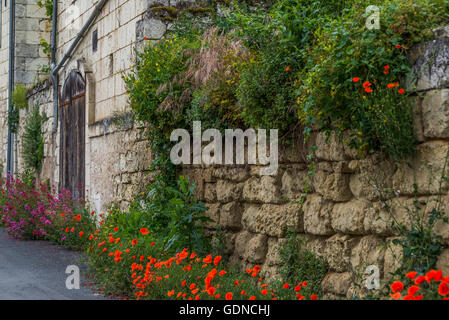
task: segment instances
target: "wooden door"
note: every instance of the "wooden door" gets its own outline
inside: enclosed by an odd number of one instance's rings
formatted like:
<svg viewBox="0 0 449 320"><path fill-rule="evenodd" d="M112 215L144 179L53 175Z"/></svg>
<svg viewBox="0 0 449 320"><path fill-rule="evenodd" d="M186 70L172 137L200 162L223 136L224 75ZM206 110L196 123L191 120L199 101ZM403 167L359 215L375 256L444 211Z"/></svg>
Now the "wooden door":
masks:
<svg viewBox="0 0 449 320"><path fill-rule="evenodd" d="M84 199L85 171L85 83L83 78L80 73L76 71L72 71L64 83L59 110L60 117L60 189L70 190L76 199Z"/></svg>

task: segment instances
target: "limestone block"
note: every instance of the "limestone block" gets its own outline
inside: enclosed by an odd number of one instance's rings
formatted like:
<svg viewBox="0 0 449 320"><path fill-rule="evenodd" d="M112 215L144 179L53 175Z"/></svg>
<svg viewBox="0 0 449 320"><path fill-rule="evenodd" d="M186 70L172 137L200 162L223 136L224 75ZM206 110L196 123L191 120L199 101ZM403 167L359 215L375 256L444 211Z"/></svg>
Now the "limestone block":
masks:
<svg viewBox="0 0 449 320"><path fill-rule="evenodd" d="M292 168L286 170L282 176L281 181L282 186L281 187L282 194L289 199L295 199L299 198L304 191L306 185L304 180L308 177L307 171L303 170L296 170Z"/></svg>
<svg viewBox="0 0 449 320"><path fill-rule="evenodd" d="M413 123L415 137L417 138L418 142L425 142L424 131L422 109L422 101L423 99L419 96L414 96L409 98L409 103L412 109Z"/></svg>
<svg viewBox="0 0 449 320"><path fill-rule="evenodd" d="M373 265L379 268L380 272L382 272L384 264L384 260L385 250L383 246L384 245L383 241L379 238L375 236L366 236L361 239L356 246L352 249L351 254L351 262L352 270L354 270L359 274L363 274L367 267Z"/></svg>
<svg viewBox="0 0 449 320"><path fill-rule="evenodd" d="M336 272L343 272L347 271L350 264L351 250L357 243L359 240L348 235L336 234L325 241L325 251L324 256L327 261L330 269Z"/></svg>
<svg viewBox="0 0 449 320"><path fill-rule="evenodd" d="M326 240L324 237L320 237L307 235L305 236L306 240L304 248L309 251L314 253L318 258L320 258L324 259L325 252Z"/></svg>
<svg viewBox="0 0 449 320"><path fill-rule="evenodd" d="M326 200L322 197L315 194L313 194L308 196L306 201L303 206L304 218L304 228L307 233L315 235L331 235L334 233L332 229L331 222L331 218L333 203Z"/></svg>
<svg viewBox="0 0 449 320"><path fill-rule="evenodd" d="M292 229L299 232L303 231L303 227L302 220L303 216L302 211L299 205L295 203L288 203L290 204L280 205L266 204L261 206L249 205L246 208L243 214L242 222L244 227L251 232L260 233L271 236L278 237L284 237L286 229Z"/></svg>
<svg viewBox="0 0 449 320"><path fill-rule="evenodd" d="M360 235L364 233L364 220L370 205L369 201L359 199L343 203L337 203L333 208L331 216L332 226L335 231L340 232L345 234L349 234Z"/></svg>
<svg viewBox="0 0 449 320"><path fill-rule="evenodd" d="M317 158L321 160L332 161L339 161L347 159L343 143L335 133L333 133L327 138L324 132L319 132L316 137L316 142L317 150L315 154Z"/></svg>
<svg viewBox="0 0 449 320"><path fill-rule="evenodd" d="M145 36L149 39L161 39L164 35L167 29L166 24L160 20L151 18L147 19L147 18L136 23L136 40L142 40Z"/></svg>
<svg viewBox="0 0 449 320"><path fill-rule="evenodd" d="M242 216L244 209L243 205L239 203L234 201L223 205L221 209L220 216L220 225L226 229L231 230L240 230L242 225L241 224Z"/></svg>
<svg viewBox="0 0 449 320"><path fill-rule="evenodd" d="M216 184L214 183L205 183L204 186L204 197L205 201L209 202L213 202L217 200L216 189Z"/></svg>
<svg viewBox="0 0 449 320"><path fill-rule="evenodd" d="M351 175L339 173L332 173L330 174L323 171L317 171L314 177L314 186L316 191L322 195L326 200L330 200L338 202L348 201L352 198L352 194L349 186L350 176Z"/></svg>
<svg viewBox="0 0 449 320"><path fill-rule="evenodd" d="M265 263L265 265L270 266L277 266L281 264L281 261L279 251L285 241L285 239L280 239L272 237L268 239L268 248Z"/></svg>
<svg viewBox="0 0 449 320"><path fill-rule="evenodd" d="M245 182L243 189L243 198L245 201L259 203L281 203L282 201L280 190L280 188L275 177L269 176L263 176L259 178L255 177L251 178Z"/></svg>
<svg viewBox="0 0 449 320"><path fill-rule="evenodd" d="M393 240L398 238L388 238L386 242L387 243L385 247L384 266L383 272L384 278L387 282L391 278L392 274L401 266L402 262L403 255L403 251L402 247L393 243Z"/></svg>
<svg viewBox="0 0 449 320"><path fill-rule="evenodd" d="M279 266L270 266L265 263L261 268L260 274L266 282L276 281L280 281L281 279L279 278L281 278L279 274Z"/></svg>
<svg viewBox="0 0 449 320"><path fill-rule="evenodd" d="M243 185L242 183L238 184L225 180L219 180L216 184L216 193L218 201L225 203L237 200L240 200L242 193Z"/></svg>
<svg viewBox="0 0 449 320"><path fill-rule="evenodd" d="M348 271L343 273L328 273L325 277L322 282L322 286L323 292L328 293L339 295L346 295L346 294L350 287L352 282L351 275Z"/></svg>
<svg viewBox="0 0 449 320"><path fill-rule="evenodd" d="M449 138L449 89L443 89L441 90L434 90L426 93L423 99L422 104L422 118L424 131L424 135L429 138Z"/></svg>
<svg viewBox="0 0 449 320"><path fill-rule="evenodd" d="M370 206L366 212L363 223L364 225L364 229L367 234L372 234L384 236L390 236L394 234L392 223L393 223L391 216L385 208L383 203L375 202Z"/></svg>
<svg viewBox="0 0 449 320"><path fill-rule="evenodd" d="M213 178L218 179L226 179L235 182L242 182L249 178L249 171L247 168L231 167L221 167L219 168L215 168L211 169L211 174Z"/></svg>
<svg viewBox="0 0 449 320"><path fill-rule="evenodd" d="M247 244L246 245L245 255L244 257L248 262L256 264L261 264L264 262L267 252L268 247L267 244L267 236L260 234L258 234L251 238Z"/></svg>
<svg viewBox="0 0 449 320"><path fill-rule="evenodd" d="M406 83L406 88L409 90L424 91L424 90L437 89L445 87L449 87L449 69L447 66L449 63L449 38L446 37L417 45L410 50L409 59L413 67L412 68L413 77L408 77Z"/></svg>
<svg viewBox="0 0 449 320"><path fill-rule="evenodd" d="M206 216L213 220L213 222L207 222L205 225L206 228L210 228L215 229L220 219L220 204L218 203L214 203L216 204L206 204L206 205L209 209L206 211L205 216Z"/></svg>
<svg viewBox="0 0 449 320"><path fill-rule="evenodd" d="M409 162L411 166L404 162L399 166L397 171L393 176L393 186L394 190L402 195L414 195L414 184L416 183L418 194L436 194L439 190L439 184L445 162L445 159L449 145L446 141L429 141L417 146L417 153ZM443 181L442 186L443 190L447 190L448 186L447 181ZM446 177L448 174L449 169L446 165Z"/></svg>
<svg viewBox="0 0 449 320"><path fill-rule="evenodd" d="M440 268L442 271L444 276L448 276L449 274L449 249L444 249L446 250L443 250L436 264L436 268L439 270Z"/></svg>
<svg viewBox="0 0 449 320"><path fill-rule="evenodd" d="M248 245L248 243L253 236L252 234L247 231L242 231L236 235L235 242L235 247L234 256L237 257L241 259L245 257L246 249Z"/></svg>
<svg viewBox="0 0 449 320"><path fill-rule="evenodd" d="M349 187L353 195L358 198L365 198L372 201L382 197L384 198L389 195L387 193L391 190L392 184L392 177L397 168L393 161L384 160L380 155L374 155L358 161L358 172L350 176L349 183Z"/></svg>

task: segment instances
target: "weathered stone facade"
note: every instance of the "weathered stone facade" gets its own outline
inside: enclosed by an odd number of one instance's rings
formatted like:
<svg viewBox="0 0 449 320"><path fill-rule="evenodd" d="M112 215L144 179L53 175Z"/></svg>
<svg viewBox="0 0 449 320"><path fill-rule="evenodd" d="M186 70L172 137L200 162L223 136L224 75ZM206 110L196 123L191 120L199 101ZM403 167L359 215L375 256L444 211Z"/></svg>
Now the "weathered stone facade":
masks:
<svg viewBox="0 0 449 320"><path fill-rule="evenodd" d="M183 167L183 173L197 183L197 196L209 206L208 215L216 221L208 225L208 232L213 233L220 225L226 232L226 246L232 262L240 262L244 267L260 263L264 275L271 277L276 275L280 262L277 248L284 241L286 229L293 229L307 240L307 248L326 260L330 269L323 282L323 288L329 297L351 297L359 291L354 284L369 264L378 266L384 279L397 267L402 251L391 243L398 236L391 224L392 217L404 224L411 224L405 208L413 206L414 182L418 188L420 202L430 204L440 188L439 181L449 146L449 32L442 31L435 32L439 38L413 49L410 58L414 65L415 79L408 79L408 89L417 92L410 100L410 107L414 109L416 135L420 142L415 158L402 163L387 161L378 154L362 158L332 135L328 140L323 133L314 132L311 140L318 146L316 172L310 179L310 190L303 203L299 202L306 188L304 181L308 176L308 168L303 156L307 146L285 147L279 152L280 166L275 176L260 176L258 166L243 166ZM155 17L148 9L156 1L109 0L60 75L59 89L72 69L80 71L86 83L86 105L85 186L87 199L98 212L103 211L106 205L117 200L124 209L152 177L145 172L150 169L151 153L143 132L129 118L126 90L121 75L132 67L135 58L133 49L144 45L143 39L158 40L171 25ZM51 83L48 79L32 89L29 94L29 109L36 105L49 117L44 129L45 150L41 180L48 180L56 186L59 182L59 160L60 128L53 133L53 95ZM79 12L74 16L69 2L62 2L58 11L58 58L63 55L77 34L76 28L86 21L97 1L81 0L75 2ZM434 231L441 235L446 247L437 263L449 275L449 224L438 223ZM16 173L23 168L21 157L21 130L16 139ZM387 213L383 206L384 189L396 195L391 199L392 213ZM0 114L3 151L7 130L4 106ZM449 184L442 184L444 206L448 204ZM5 48L0 49L0 65L4 67ZM93 50L93 32L98 34L97 50ZM0 89L0 101L7 101L4 92ZM122 124L116 125L117 113L121 114ZM28 111L21 110L22 125ZM177 3L163 0L164 4ZM449 216L449 208L444 212Z"/></svg>
<svg viewBox="0 0 449 320"><path fill-rule="evenodd" d="M308 170L303 155L307 147L289 147L281 152L279 170L275 176L260 176L258 166L245 166L183 167L183 173L198 183L198 195L210 209L207 214L216 222L208 225L211 233L219 227L226 230L226 241L228 252L232 253L231 261L242 263L245 267L259 263L265 276L274 276L280 262L276 247L284 241L286 228L293 229L307 240L307 248L326 261L329 266L329 272L323 281L323 288L329 298L352 297L361 293L358 286L364 286L361 280L368 265L377 265L384 280L399 266L402 250L391 242L400 235L392 226L393 220L410 227L412 218L405 208L414 209L415 182L422 216L428 215L435 202L440 187L439 183L449 147L447 113L449 102L449 85L447 81L449 74L449 38L444 36L413 49L411 54L416 78L414 82L410 81L408 89L416 92L416 96L409 101L416 114L415 127L420 143L415 157L399 163L388 161L379 154L361 157L333 136L327 139L323 133L314 132L312 139L318 148L317 153L316 173L311 178L311 192L307 195L303 204L299 201L304 190ZM445 274L449 274L449 224L439 220L433 231L441 236L446 248L442 253L437 265ZM449 184L442 182L441 208L449 219ZM385 200L391 207L390 213L384 209ZM446 176L449 170L446 166Z"/></svg>

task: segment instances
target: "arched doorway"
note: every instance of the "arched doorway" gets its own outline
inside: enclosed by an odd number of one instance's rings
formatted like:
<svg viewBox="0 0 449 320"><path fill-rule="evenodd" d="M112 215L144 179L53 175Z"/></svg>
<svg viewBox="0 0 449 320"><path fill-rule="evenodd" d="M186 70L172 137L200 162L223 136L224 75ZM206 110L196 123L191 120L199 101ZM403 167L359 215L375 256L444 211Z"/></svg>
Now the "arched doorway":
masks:
<svg viewBox="0 0 449 320"><path fill-rule="evenodd" d="M60 189L65 189L70 191L77 198L84 199L85 169L85 82L81 74L77 71L72 71L67 78L64 84L61 96L59 112L60 116L60 164L59 168L60 176Z"/></svg>

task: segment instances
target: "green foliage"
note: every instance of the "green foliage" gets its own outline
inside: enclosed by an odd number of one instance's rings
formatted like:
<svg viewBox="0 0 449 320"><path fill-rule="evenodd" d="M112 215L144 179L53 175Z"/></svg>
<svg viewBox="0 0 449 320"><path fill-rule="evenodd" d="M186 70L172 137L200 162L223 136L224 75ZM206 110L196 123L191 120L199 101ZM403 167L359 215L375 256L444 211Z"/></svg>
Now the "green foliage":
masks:
<svg viewBox="0 0 449 320"><path fill-rule="evenodd" d="M282 117L295 112L305 127L306 138L313 126L325 131L350 132L350 138L345 142L362 153L381 150L394 158L403 158L413 152L415 143L411 123L411 112L407 102L407 94L398 94L398 88L387 90L387 83L400 83L411 69L405 51L414 44L429 39L429 30L437 26L448 23L448 1L433 0L409 1L376 1L371 4L380 6L381 30L368 30L365 25L367 17L365 13L366 3L362 1L333 1L279 0L268 13L237 10L231 14L230 22L240 30L237 34L249 47L258 52L260 59L243 73L239 89L241 93L240 103L244 117L253 126L259 125L258 120L265 126L273 125L285 129L282 124L286 122L290 128L296 122L288 117L277 123L270 113L274 110ZM361 82L369 81L375 84L373 93L366 93L362 87L354 87L353 77L359 77ZM288 89L293 89L297 98L295 105L293 95ZM384 74L384 68L387 64L390 68L388 74ZM275 79L272 84L269 79Z"/></svg>
<svg viewBox="0 0 449 320"><path fill-rule="evenodd" d="M195 186L190 184L186 178L180 176L176 188L154 184L152 189L134 202L129 211L124 213L116 206L111 207L102 227L97 235L97 242L108 241L110 252L125 250L119 244L123 243L129 245L133 239L137 239L137 245L133 246L130 255L149 257L160 257L162 252L169 255L173 254L184 248L188 248L198 253L206 253L210 249L209 240L204 236L203 231L204 224L210 220L203 215L207 208L203 203L196 201L194 194ZM88 252L90 266L96 275L97 281L104 285L106 292L123 293L129 294L132 283L129 265L125 266L114 262L110 256L96 254L104 248L91 248ZM140 231L143 227L150 230L150 234L143 236ZM114 239L120 239L115 243L110 242L112 231ZM106 268L108 272L104 272Z"/></svg>
<svg viewBox="0 0 449 320"><path fill-rule="evenodd" d="M28 101L27 97L28 89L24 86L21 84L17 84L11 95L11 101L13 106L18 109L24 109L28 107Z"/></svg>
<svg viewBox="0 0 449 320"><path fill-rule="evenodd" d="M17 133L19 123L20 119L20 114L18 109L13 107L8 110L8 124L9 128L12 133Z"/></svg>
<svg viewBox="0 0 449 320"><path fill-rule="evenodd" d="M165 250L172 252L186 248L200 252L205 252L209 249L209 243L204 236L203 231L204 224L211 220L203 215L208 208L202 203L196 200L195 193L196 186L189 183L188 179L181 176L177 181L175 186L162 185L160 181L152 184L152 187L147 194L135 201L131 209L135 213L140 212L139 216L143 215L145 223L144 227L151 229L154 233L158 235L158 239L163 245Z"/></svg>
<svg viewBox="0 0 449 320"><path fill-rule="evenodd" d="M279 252L282 266L280 273L283 283L294 283L299 280L303 281L307 281L308 285L303 289L302 293L306 296L313 294L322 294L321 283L325 276L329 268L323 259L317 257L314 253L303 248L304 244L304 240L300 239L296 233L288 230L285 242L282 247L279 248Z"/></svg>
<svg viewBox="0 0 449 320"><path fill-rule="evenodd" d="M37 3L37 5L41 8L45 8L46 14L46 15L51 22L53 10L53 0L38 0Z"/></svg>
<svg viewBox="0 0 449 320"><path fill-rule="evenodd" d="M22 155L25 167L26 168L34 171L35 174L39 174L41 170L42 166L44 149L44 145L42 133L42 128L43 124L47 121L47 117L43 112L42 116L39 111L39 107L35 106L29 115L24 128L24 132L22 138Z"/></svg>
<svg viewBox="0 0 449 320"><path fill-rule="evenodd" d="M210 249L208 240L204 237L203 226L206 222L214 221L204 215L208 208L201 202L196 201L194 193L196 186L190 184L187 179L182 176L178 179L177 188L169 187L168 191L170 199L164 211L166 215L169 219L168 230L165 240L165 249L168 250L172 249L181 250L184 248L201 252L206 252Z"/></svg>

